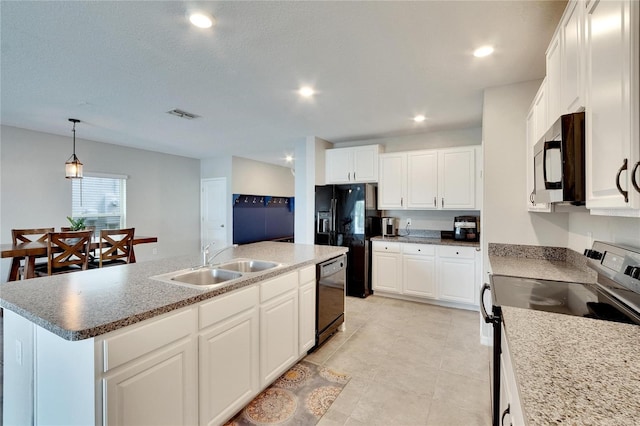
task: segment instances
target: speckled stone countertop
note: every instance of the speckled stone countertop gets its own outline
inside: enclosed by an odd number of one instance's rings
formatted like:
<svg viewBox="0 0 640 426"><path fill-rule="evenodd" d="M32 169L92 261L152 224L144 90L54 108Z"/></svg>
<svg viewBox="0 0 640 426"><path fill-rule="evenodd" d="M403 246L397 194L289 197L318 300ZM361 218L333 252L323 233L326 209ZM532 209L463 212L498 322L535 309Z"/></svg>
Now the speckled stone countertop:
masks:
<svg viewBox="0 0 640 426"><path fill-rule="evenodd" d="M437 237L414 236L408 235L410 236L377 237L370 238L373 241L384 241L406 243L424 244L443 245L466 246L480 248L480 242L471 242L461 241L450 239L444 239Z"/></svg>
<svg viewBox="0 0 640 426"><path fill-rule="evenodd" d="M504 326L513 364L525 419L529 426L557 424L580 425L636 425L640 416L640 401L637 397L637 391L640 387L640 326L540 311L506 307L502 307ZM562 281L594 283L596 279L596 273L587 267L583 256L568 249L555 247L517 246L489 243L489 258L493 274Z"/></svg>
<svg viewBox="0 0 640 426"><path fill-rule="evenodd" d="M518 308L502 307L503 317L508 342L517 379L521 404L529 426L558 424L577 425L637 425L640 418L640 399L637 394L640 387L640 326Z"/></svg>
<svg viewBox="0 0 640 426"><path fill-rule="evenodd" d="M16 313L67 340L81 340L107 333L170 311L199 302L242 287L248 286L307 265L315 264L347 252L345 247L305 245L275 242L263 242L236 247L225 251L215 258L215 264L237 258L250 258L283 263L283 267L256 273L248 273L224 286L213 290L193 288L157 281L148 277L193 267L202 263L201 256L186 256L85 271L0 284L0 306Z"/></svg>

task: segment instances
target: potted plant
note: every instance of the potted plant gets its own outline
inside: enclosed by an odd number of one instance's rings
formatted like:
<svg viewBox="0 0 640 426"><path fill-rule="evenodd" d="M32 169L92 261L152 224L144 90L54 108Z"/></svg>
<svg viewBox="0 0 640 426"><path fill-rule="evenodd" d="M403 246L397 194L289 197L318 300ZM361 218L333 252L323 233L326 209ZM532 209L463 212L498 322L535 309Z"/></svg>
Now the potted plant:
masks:
<svg viewBox="0 0 640 426"><path fill-rule="evenodd" d="M67 218L70 223L70 229L73 231L77 231L86 229L85 222L85 218L82 217L74 220L71 216L67 216Z"/></svg>

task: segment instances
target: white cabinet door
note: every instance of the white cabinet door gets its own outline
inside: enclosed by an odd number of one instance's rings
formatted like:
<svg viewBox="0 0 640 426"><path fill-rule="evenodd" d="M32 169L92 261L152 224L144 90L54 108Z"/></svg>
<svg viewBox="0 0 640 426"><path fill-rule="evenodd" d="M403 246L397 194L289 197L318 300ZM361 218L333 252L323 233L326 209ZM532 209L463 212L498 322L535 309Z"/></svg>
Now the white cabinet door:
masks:
<svg viewBox="0 0 640 426"><path fill-rule="evenodd" d="M538 142L548 129L547 118L547 108L546 85L546 79L542 82L534 99L535 128L534 137L534 144Z"/></svg>
<svg viewBox="0 0 640 426"><path fill-rule="evenodd" d="M433 298L436 297L436 273L435 256L405 255L403 257L403 290L404 294Z"/></svg>
<svg viewBox="0 0 640 426"><path fill-rule="evenodd" d="M262 304L260 311L260 361L261 387L265 387L288 369L298 358L299 347L298 342L298 292L297 288Z"/></svg>
<svg viewBox="0 0 640 426"><path fill-rule="evenodd" d="M479 290L477 284L475 262L475 249L468 247L444 246L439 246L437 264L438 283L439 299L470 304L476 304L476 297Z"/></svg>
<svg viewBox="0 0 640 426"><path fill-rule="evenodd" d="M471 148L462 148L443 150L439 152L439 184L440 208L447 209L475 209L475 195L476 189L475 182L475 150L472 146Z"/></svg>
<svg viewBox="0 0 640 426"><path fill-rule="evenodd" d="M402 289L402 282L401 265L402 261L400 243L388 243L376 241L373 243L372 268L372 288L374 291L379 290L384 292L397 293L401 293Z"/></svg>
<svg viewBox="0 0 640 426"><path fill-rule="evenodd" d="M526 181L527 183L526 194L527 196L526 203L528 211L545 212L551 212L551 204L543 203L537 203L535 200L534 188L535 190L534 177L534 155L533 151L536 140L535 139L535 108L532 106L527 117L526 126L527 137L526 138L526 165L527 177Z"/></svg>
<svg viewBox="0 0 640 426"><path fill-rule="evenodd" d="M122 368L114 370L103 378L103 388L105 392L105 424L122 426L155 425L183 425L196 424L198 420L197 403L197 348L195 340L181 340L137 361L133 361Z"/></svg>
<svg viewBox="0 0 640 426"><path fill-rule="evenodd" d="M345 148L341 149L330 149L325 151L325 160L326 182L328 184L350 183L352 178L351 174L353 173L352 167L353 161L353 154L351 149Z"/></svg>
<svg viewBox="0 0 640 426"><path fill-rule="evenodd" d="M316 310L316 285L315 281L311 281L299 287L299 353L302 355L315 346L315 332Z"/></svg>
<svg viewBox="0 0 640 426"><path fill-rule="evenodd" d="M597 209L609 209L618 210L617 214L640 215L640 193L631 186L631 171L640 158L640 148L638 118L640 113L638 104L639 92L638 56L640 51L638 37L638 10L640 3L635 0L619 1L593 1L587 11L586 35L587 55L586 159L586 175L587 206L593 214Z"/></svg>
<svg viewBox="0 0 640 426"><path fill-rule="evenodd" d="M560 34L558 31L552 40L546 53L546 75L547 85L546 89L547 93L547 127L549 127L559 118L561 109L561 57Z"/></svg>
<svg viewBox="0 0 640 426"><path fill-rule="evenodd" d="M378 209L401 209L405 208L406 172L406 153L391 153L380 155L379 179L378 190Z"/></svg>
<svg viewBox="0 0 640 426"><path fill-rule="evenodd" d="M584 28L584 2L581 0L570 1L560 24L561 42L561 100L561 114L565 114L578 112L584 109L585 104L584 89L585 71Z"/></svg>
<svg viewBox="0 0 640 426"><path fill-rule="evenodd" d="M407 153L407 208L412 209L437 209L438 205L437 201L438 197L438 155L437 151L417 151Z"/></svg>
<svg viewBox="0 0 640 426"><path fill-rule="evenodd" d="M353 148L353 181L358 182L378 182L379 150L379 145L371 145L367 146L357 147Z"/></svg>
<svg viewBox="0 0 640 426"><path fill-rule="evenodd" d="M237 412L259 392L259 317L257 303L254 307L234 316L229 319L209 328L199 336L199 375L200 425L206 425L220 424Z"/></svg>

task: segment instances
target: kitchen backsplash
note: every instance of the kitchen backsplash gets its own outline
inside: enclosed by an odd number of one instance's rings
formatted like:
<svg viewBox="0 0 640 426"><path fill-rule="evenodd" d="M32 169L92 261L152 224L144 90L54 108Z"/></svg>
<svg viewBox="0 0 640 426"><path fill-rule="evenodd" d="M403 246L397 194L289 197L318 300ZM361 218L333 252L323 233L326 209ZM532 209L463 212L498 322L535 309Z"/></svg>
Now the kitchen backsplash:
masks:
<svg viewBox="0 0 640 426"><path fill-rule="evenodd" d="M434 230L439 231L441 230L452 231L454 226L454 218L457 216L471 215L469 216L480 216L480 211L460 211L438 210L383 210L382 216L389 216L399 218L399 225L398 229L401 234L405 234L406 219L410 218L412 223L410 228L413 230ZM480 224L480 230L482 230L482 224Z"/></svg>

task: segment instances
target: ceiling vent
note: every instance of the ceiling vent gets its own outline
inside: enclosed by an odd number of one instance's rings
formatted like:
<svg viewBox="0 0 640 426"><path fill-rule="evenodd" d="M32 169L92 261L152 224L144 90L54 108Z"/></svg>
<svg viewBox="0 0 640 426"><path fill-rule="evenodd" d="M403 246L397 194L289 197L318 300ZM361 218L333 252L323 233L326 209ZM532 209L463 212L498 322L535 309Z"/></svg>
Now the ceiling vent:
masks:
<svg viewBox="0 0 640 426"><path fill-rule="evenodd" d="M175 116L191 120L200 117L198 115L184 111L185 110L176 109L172 109L174 110L167 111L167 113Z"/></svg>

